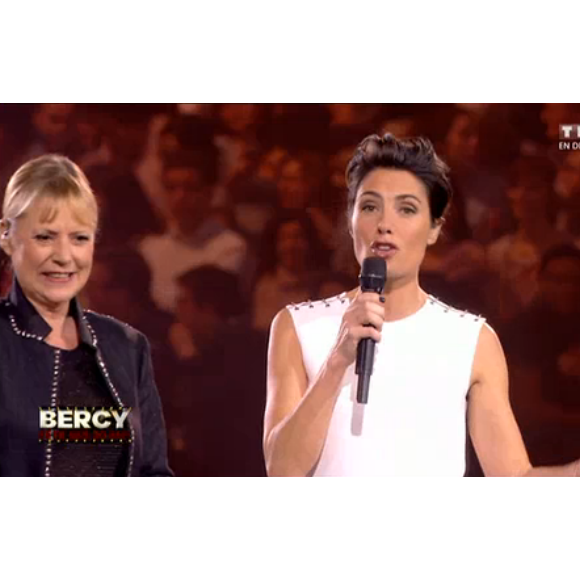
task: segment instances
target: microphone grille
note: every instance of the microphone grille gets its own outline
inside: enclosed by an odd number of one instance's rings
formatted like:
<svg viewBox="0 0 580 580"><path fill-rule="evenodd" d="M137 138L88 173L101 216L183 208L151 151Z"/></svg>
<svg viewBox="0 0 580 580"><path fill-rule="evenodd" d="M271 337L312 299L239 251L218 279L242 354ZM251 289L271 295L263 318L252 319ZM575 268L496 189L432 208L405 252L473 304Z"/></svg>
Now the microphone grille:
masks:
<svg viewBox="0 0 580 580"><path fill-rule="evenodd" d="M385 284L387 274L386 263L381 257L368 257L363 260L360 277L361 287L363 290L372 290L378 292L382 292Z"/></svg>

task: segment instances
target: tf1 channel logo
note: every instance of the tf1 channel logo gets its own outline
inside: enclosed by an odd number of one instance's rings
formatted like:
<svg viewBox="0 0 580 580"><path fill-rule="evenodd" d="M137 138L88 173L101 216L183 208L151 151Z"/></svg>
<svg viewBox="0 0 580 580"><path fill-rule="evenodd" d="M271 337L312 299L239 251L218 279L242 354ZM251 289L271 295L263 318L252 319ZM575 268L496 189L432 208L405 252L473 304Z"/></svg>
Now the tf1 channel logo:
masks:
<svg viewBox="0 0 580 580"><path fill-rule="evenodd" d="M574 150L580 150L580 124L559 124L559 150L569 151Z"/></svg>

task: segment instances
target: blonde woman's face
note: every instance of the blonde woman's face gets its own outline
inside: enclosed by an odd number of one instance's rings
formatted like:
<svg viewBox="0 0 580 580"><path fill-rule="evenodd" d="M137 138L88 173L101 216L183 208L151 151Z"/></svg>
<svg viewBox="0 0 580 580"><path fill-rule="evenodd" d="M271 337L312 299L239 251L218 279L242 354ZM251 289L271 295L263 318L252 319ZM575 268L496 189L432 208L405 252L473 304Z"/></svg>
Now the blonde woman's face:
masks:
<svg viewBox="0 0 580 580"><path fill-rule="evenodd" d="M87 282L92 266L95 236L95 227L84 220L65 202L58 205L55 214L50 221L44 219L46 214L46 204L37 202L15 221L3 240L3 247L10 256L15 274L25 294L37 308L60 309L68 309L68 304L83 288Z"/></svg>

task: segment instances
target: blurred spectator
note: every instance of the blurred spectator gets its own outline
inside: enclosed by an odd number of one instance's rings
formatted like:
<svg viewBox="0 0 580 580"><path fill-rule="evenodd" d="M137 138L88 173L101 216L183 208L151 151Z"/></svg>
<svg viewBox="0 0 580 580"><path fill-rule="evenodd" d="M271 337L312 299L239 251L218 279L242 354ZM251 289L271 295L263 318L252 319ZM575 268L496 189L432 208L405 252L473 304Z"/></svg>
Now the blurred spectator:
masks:
<svg viewBox="0 0 580 580"><path fill-rule="evenodd" d="M267 331L276 313L287 304L301 302L314 297L314 281L324 263L324 250L311 219L302 213L289 211L276 219L265 233L263 243L263 259L259 269L260 274L255 287L253 301L253 325L256 330Z"/></svg>
<svg viewBox="0 0 580 580"><path fill-rule="evenodd" d="M445 243L446 232L444 228L441 249L429 248L424 262L424 266L420 274L421 283L426 291L441 299L453 303L456 308L484 315L489 318L492 311L490 304L491 300L489 292L491 282L487 265L485 246L473 240L465 240L453 243Z"/></svg>
<svg viewBox="0 0 580 580"><path fill-rule="evenodd" d="M75 147L73 156L81 167L87 169L97 165L103 165L108 163L110 158L110 152L107 146L104 128L106 123L105 110L103 106L87 105L76 105L72 119L75 129L76 136L74 146Z"/></svg>
<svg viewBox="0 0 580 580"><path fill-rule="evenodd" d="M358 143L349 143L334 152L329 159L329 178L330 186L337 200L341 200L343 206L344 206L343 197L344 199L346 190L345 175L347 166L352 156L352 152L356 147Z"/></svg>
<svg viewBox="0 0 580 580"><path fill-rule="evenodd" d="M316 228L319 239L329 249L335 248L336 243L335 236L336 230L332 216L324 207L322 203L324 191L328 186L328 171L326 162L322 155L313 151L302 151L289 156L281 166L277 189L279 211L284 212L288 210L301 210L307 212Z"/></svg>
<svg viewBox="0 0 580 580"><path fill-rule="evenodd" d="M212 195L218 179L219 153L215 144L202 150L180 151L166 159L163 176L168 215L165 234L147 236L139 245L140 251L151 269L152 275L151 297L161 310L174 311L177 290L176 278L200 265L212 264L233 272L239 272L247 256L247 244L239 234L224 227L216 218L212 211Z"/></svg>
<svg viewBox="0 0 580 580"><path fill-rule="evenodd" d="M541 119L542 104L538 103L523 105L516 103L510 104L502 104L501 106L509 111L509 120L514 132L514 137L517 144L519 153L526 154L540 153L542 150L542 146L546 140L545 133L545 126Z"/></svg>
<svg viewBox="0 0 580 580"><path fill-rule="evenodd" d="M71 122L75 108L75 104L39 104L34 106L32 117L33 134L31 143L25 154L26 159L37 157L46 153L61 153L67 155L73 153L75 136L74 126Z"/></svg>
<svg viewBox="0 0 580 580"><path fill-rule="evenodd" d="M90 308L111 316L121 319L144 333L150 341L154 359L166 340L173 317L159 311L152 302L144 289L149 288L151 279L150 271L143 259L136 251L129 248L118 247L114 249L98 248L94 259L90 282L86 287L84 294L84 302Z"/></svg>
<svg viewBox="0 0 580 580"><path fill-rule="evenodd" d="M400 139L413 137L419 133L417 130L417 120L411 117L400 117L387 120L387 121L382 124L379 132L380 136L389 133Z"/></svg>
<svg viewBox="0 0 580 580"><path fill-rule="evenodd" d="M216 132L216 125L213 120L199 114L179 114L174 111L167 114L161 114L154 117L150 124L149 135L146 152L138 167L139 178L148 184L149 196L153 200L161 215L166 219L168 218L168 210L165 195L163 189L163 167L166 159L180 151L201 150L214 147Z"/></svg>
<svg viewBox="0 0 580 580"><path fill-rule="evenodd" d="M546 136L551 142L558 141L560 136L559 127L562 124L574 124L580 122L580 104L574 103L546 103L541 110L541 119L545 126Z"/></svg>
<svg viewBox="0 0 580 580"><path fill-rule="evenodd" d="M328 148L323 150L331 154L337 151L339 143L342 147L352 145L354 149L359 142L369 134L378 133L386 115L389 111L389 107L381 104L356 104L343 103L339 104L326 104L327 109L330 114L330 122L328 130Z"/></svg>
<svg viewBox="0 0 580 580"><path fill-rule="evenodd" d="M424 135L436 144L437 152L443 154L445 140L452 122L456 115L466 113L479 117L483 114L483 110L465 110L459 103L405 103L400 105L395 109L391 108L391 114L389 118L396 119L400 117L411 117L415 123L416 135Z"/></svg>
<svg viewBox="0 0 580 580"><path fill-rule="evenodd" d="M282 166L288 159L290 154L287 149L280 145L273 145L270 149L266 150L263 154L257 161L254 171L256 178L274 185L278 183Z"/></svg>
<svg viewBox="0 0 580 580"><path fill-rule="evenodd" d="M314 296L317 299L326 299L349 291L358 285L358 280L354 277L349 276L342 273L332 272L327 273L323 273L319 278L318 284Z"/></svg>
<svg viewBox="0 0 580 580"><path fill-rule="evenodd" d="M580 332L580 300L580 250L571 246L556 246L547 252L541 263L538 295L532 304L503 329L501 334L510 368L512 381L511 394L512 404L533 464L571 460L580 453Z"/></svg>
<svg viewBox="0 0 580 580"><path fill-rule="evenodd" d="M457 111L453 117L446 135L444 145L444 153L446 162L452 167L456 178L467 179L471 178L470 173L476 171L479 151L479 132L480 116L476 113L472 113L465 111Z"/></svg>
<svg viewBox="0 0 580 580"><path fill-rule="evenodd" d="M245 296L251 296L254 288L256 272L258 267L258 257L263 251L261 244L264 233L276 214L276 188L271 182L262 180L249 174L236 177L228 186L228 192L231 203L231 221L233 229L244 237L248 244L248 250L245 262L240 274L240 286Z"/></svg>
<svg viewBox="0 0 580 580"><path fill-rule="evenodd" d="M90 154L85 154L83 160L83 168L91 174L121 177L126 180L136 181L140 190L144 194L142 203L144 212L155 214L160 220L164 214L163 200L159 188L159 184L151 177L154 172L150 166L155 164L155 142L162 123L165 106L151 105L115 104L117 105L100 105L93 113L92 123L96 119L100 123L101 141L98 149Z"/></svg>
<svg viewBox="0 0 580 580"><path fill-rule="evenodd" d="M149 126L157 110L152 106L139 106L127 104L123 105L106 106L104 110L105 137L110 153L109 163L114 166L135 171L145 152L149 131Z"/></svg>
<svg viewBox="0 0 580 580"><path fill-rule="evenodd" d="M251 241L254 245L259 242L267 225L274 216L276 210L277 194L275 186L270 182L255 178L251 175L240 175L228 186L228 191L232 204L235 227L246 239Z"/></svg>
<svg viewBox="0 0 580 580"><path fill-rule="evenodd" d="M162 231L163 227L160 219L151 206L138 181L131 172L127 172L105 165L100 165L88 170L87 174L91 182L101 210L103 227L98 232L100 244L107 247L118 247L122 245L136 245L143 236Z"/></svg>
<svg viewBox="0 0 580 580"><path fill-rule="evenodd" d="M521 158L512 166L508 195L515 223L514 231L502 237L488 247L488 259L490 267L499 277L498 302L500 318L504 319L513 316L532 302L537 291L537 272L542 256L549 248L566 240L565 236L555 230L555 219L557 211L557 200L553 190L555 168L547 158L530 156Z"/></svg>
<svg viewBox="0 0 580 580"><path fill-rule="evenodd" d="M480 160L480 133L482 118L481 113L458 109L452 117L442 148L442 157L452 169L451 176L454 193L454 202L446 229L454 241L471 237L483 243L488 243L499 235L505 223L505 217L508 210L505 195L505 183L501 176L488 167L482 167Z"/></svg>
<svg viewBox="0 0 580 580"><path fill-rule="evenodd" d="M453 190L453 198L447 213L441 235L436 245L428 248L420 275L421 281L427 291L444 300L452 303L458 308L479 313L488 313L488 289L489 281L485 245L481 242L487 238L489 234L474 235L466 215L467 200L465 195L468 188L477 181L476 160L479 154L479 113L462 110L454 114L452 123L446 135L445 151L447 164L456 162L461 171L455 172L455 165L451 165L451 179ZM487 207L487 217L473 223L481 232L494 222L495 209Z"/></svg>
<svg viewBox="0 0 580 580"><path fill-rule="evenodd" d="M202 266L187 273L179 279L179 295L177 313L180 330L172 340L178 341L179 361L175 363L173 384L164 402L168 419L170 442L170 462L177 475L206 476L263 476L265 471L262 449L262 425L266 393L265 338L238 322L246 307L238 287L236 276L212 266Z"/></svg>
<svg viewBox="0 0 580 580"><path fill-rule="evenodd" d="M354 128L363 133L363 137L369 133L373 133L377 131L376 123L382 108L382 104L360 104L339 103L326 105L331 115L331 131L341 127Z"/></svg>
<svg viewBox="0 0 580 580"><path fill-rule="evenodd" d="M217 106L215 112L220 129L218 129L219 134L216 141L222 152L223 180L226 184L235 177L247 171L261 149L262 145L259 141L258 135L261 128L267 121L269 115L268 106L255 104L231 103Z"/></svg>
<svg viewBox="0 0 580 580"><path fill-rule="evenodd" d="M187 116L194 116L206 118L212 118L214 109L216 108L216 104L208 103L199 104L189 103L181 103L176 106L177 111L180 115Z"/></svg>
<svg viewBox="0 0 580 580"><path fill-rule="evenodd" d="M261 123L265 121L267 107L263 105L244 103L228 103L219 105L217 115L227 133L241 137L247 138L255 135L258 127Z"/></svg>
<svg viewBox="0 0 580 580"><path fill-rule="evenodd" d="M302 151L287 158L281 166L277 187L279 207L283 210L290 209L303 209L317 205L318 200L326 175L325 161L319 153L312 151Z"/></svg>
<svg viewBox="0 0 580 580"><path fill-rule="evenodd" d="M330 135L331 116L327 107L319 104L281 104L271 106L271 121L261 127L258 134L259 143L265 151L278 147L289 152L295 152L303 150L326 152L328 148L334 141L334 136Z"/></svg>
<svg viewBox="0 0 580 580"><path fill-rule="evenodd" d="M21 105L7 104L0 104L0 190L3 193L10 177L20 164L24 156L24 152L29 145L29 141L31 130L29 108Z"/></svg>
<svg viewBox="0 0 580 580"><path fill-rule="evenodd" d="M173 115L166 119L164 124L160 130L158 148L160 161L163 162L179 151L183 151L198 150L213 147L216 133L216 124L213 120L203 117L195 115Z"/></svg>
<svg viewBox="0 0 580 580"><path fill-rule="evenodd" d="M557 217L557 227L558 231L567 234L574 242L580 248L580 151L574 151L567 154L559 167L555 183L555 190L560 202L560 210Z"/></svg>

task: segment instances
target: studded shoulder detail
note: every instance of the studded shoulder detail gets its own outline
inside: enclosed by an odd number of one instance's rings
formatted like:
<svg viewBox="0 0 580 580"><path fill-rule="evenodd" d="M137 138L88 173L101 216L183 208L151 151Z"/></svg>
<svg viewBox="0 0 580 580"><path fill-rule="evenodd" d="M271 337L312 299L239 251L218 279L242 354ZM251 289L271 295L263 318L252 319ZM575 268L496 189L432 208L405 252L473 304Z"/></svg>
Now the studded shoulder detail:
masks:
<svg viewBox="0 0 580 580"><path fill-rule="evenodd" d="M432 306L438 307L443 310L444 314L451 313L457 315L461 318L471 319L476 322L483 320L483 317L480 315L474 314L468 311L461 310L453 307L449 305L437 298L431 295L428 295L428 303Z"/></svg>
<svg viewBox="0 0 580 580"><path fill-rule="evenodd" d="M83 312L84 315L89 314L97 316L104 317L114 320L117 322L122 322L119 320L112 316L107 314L99 313L90 309L84 309Z"/></svg>
<svg viewBox="0 0 580 580"><path fill-rule="evenodd" d="M13 314L9 314L8 317L12 329L15 334L24 338L33 339L41 342L45 339L42 336L31 333L26 332L19 327Z"/></svg>
<svg viewBox="0 0 580 580"><path fill-rule="evenodd" d="M308 309L321 308L328 308L337 303L343 304L348 301L345 291L341 294L328 298L314 301L310 300L300 303L291 303L286 307L292 310L297 311L308 308Z"/></svg>
<svg viewBox="0 0 580 580"><path fill-rule="evenodd" d="M87 313L96 317L101 317L109 319L113 321L134 331L138 330L126 322L116 318L113 316L107 314L99 313L89 309L85 309L83 312L83 317L86 323L90 328L90 323L86 315Z"/></svg>

